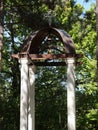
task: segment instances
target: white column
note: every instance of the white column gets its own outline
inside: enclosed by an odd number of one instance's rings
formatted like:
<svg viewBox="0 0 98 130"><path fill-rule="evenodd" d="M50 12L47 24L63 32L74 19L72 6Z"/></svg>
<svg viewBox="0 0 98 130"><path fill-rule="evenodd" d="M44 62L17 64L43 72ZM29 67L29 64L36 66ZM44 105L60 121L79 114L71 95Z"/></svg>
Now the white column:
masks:
<svg viewBox="0 0 98 130"><path fill-rule="evenodd" d="M21 58L19 61L21 65L20 67L21 75L21 88L20 92L21 90L20 99L20 130L28 130L28 120L27 117L28 119L27 113L28 115L27 111L28 113L27 107L28 109L28 59L26 58Z"/></svg>
<svg viewBox="0 0 98 130"><path fill-rule="evenodd" d="M75 108L76 110L75 101L75 68L74 61L75 63L74 58L67 58L67 108L68 118L67 116L68 120L67 118L68 124L68 130L76 130L76 111Z"/></svg>
<svg viewBox="0 0 98 130"><path fill-rule="evenodd" d="M34 86L35 80L35 66L33 65L34 66L29 66L29 95L28 99L29 97L28 108L28 130L35 130L35 84Z"/></svg>

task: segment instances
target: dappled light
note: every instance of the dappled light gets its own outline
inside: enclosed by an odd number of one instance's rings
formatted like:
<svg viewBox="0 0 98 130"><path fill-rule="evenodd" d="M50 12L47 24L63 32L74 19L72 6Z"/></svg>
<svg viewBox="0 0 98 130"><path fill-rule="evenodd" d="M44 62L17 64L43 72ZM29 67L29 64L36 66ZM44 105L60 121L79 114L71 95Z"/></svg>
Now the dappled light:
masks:
<svg viewBox="0 0 98 130"><path fill-rule="evenodd" d="M96 21L98 20L97 15L97 7L98 5L97 0L60 0L6 0L6 3L4 0L0 0L0 70L0 130L68 130L98 130L98 85L97 81L98 62L96 38L98 38L96 31L98 31Z"/></svg>

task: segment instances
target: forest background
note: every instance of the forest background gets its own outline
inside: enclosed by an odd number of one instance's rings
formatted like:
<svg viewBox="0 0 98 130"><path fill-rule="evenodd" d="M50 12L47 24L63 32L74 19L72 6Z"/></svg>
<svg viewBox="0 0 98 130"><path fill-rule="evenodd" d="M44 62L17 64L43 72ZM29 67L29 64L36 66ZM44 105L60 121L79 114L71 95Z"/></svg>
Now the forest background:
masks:
<svg viewBox="0 0 98 130"><path fill-rule="evenodd" d="M65 30L72 38L75 44L77 54L78 53L83 53L83 58L79 60L82 62L82 65L76 67L76 116L77 130L98 130L98 89L96 83L96 21L95 8L95 4L92 4L89 9L85 10L85 8L80 4L75 1L77 0L37 0L6 0L4 4L4 32L2 52L2 69L0 75L0 130L19 130L19 119L20 113L19 115L20 95L20 77L19 64L17 60L12 58L12 54L18 52L25 38L34 31L42 28L48 26L48 20L44 17L50 9L54 16L52 22L52 26ZM64 67L37 67L36 78L35 90L36 94L35 98L36 102L36 130L67 130L67 103L66 80L66 66Z"/></svg>

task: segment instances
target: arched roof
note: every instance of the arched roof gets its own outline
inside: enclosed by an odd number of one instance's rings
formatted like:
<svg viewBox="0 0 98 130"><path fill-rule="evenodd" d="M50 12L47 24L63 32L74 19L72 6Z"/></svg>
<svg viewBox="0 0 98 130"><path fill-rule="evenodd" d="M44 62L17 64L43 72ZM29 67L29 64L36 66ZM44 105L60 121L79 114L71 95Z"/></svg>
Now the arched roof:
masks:
<svg viewBox="0 0 98 130"><path fill-rule="evenodd" d="M39 54L39 47L46 36L50 33L55 35L60 39L63 44L65 49L65 53L75 54L75 49L74 44L71 37L68 35L66 31L59 29L51 27L46 27L48 28L44 28L35 32L34 32L29 36L28 36L24 42L22 47L20 53L37 54Z"/></svg>

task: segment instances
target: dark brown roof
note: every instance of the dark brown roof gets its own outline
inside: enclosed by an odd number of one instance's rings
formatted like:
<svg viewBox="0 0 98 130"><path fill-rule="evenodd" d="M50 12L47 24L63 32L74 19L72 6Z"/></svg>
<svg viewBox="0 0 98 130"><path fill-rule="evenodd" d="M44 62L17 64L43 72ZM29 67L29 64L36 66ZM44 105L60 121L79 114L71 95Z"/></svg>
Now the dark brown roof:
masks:
<svg viewBox="0 0 98 130"><path fill-rule="evenodd" d="M29 36L28 36L24 42L22 47L20 53L35 54L39 54L39 47L46 36L50 33L56 35L60 40L63 44L65 49L65 53L68 53L75 54L75 49L74 44L71 37L66 33L66 31L59 29L51 27L46 27L48 28L44 28L38 31L34 32Z"/></svg>

